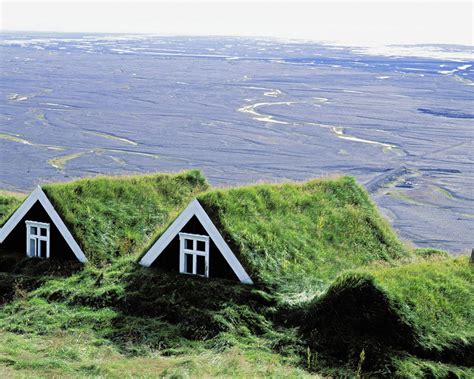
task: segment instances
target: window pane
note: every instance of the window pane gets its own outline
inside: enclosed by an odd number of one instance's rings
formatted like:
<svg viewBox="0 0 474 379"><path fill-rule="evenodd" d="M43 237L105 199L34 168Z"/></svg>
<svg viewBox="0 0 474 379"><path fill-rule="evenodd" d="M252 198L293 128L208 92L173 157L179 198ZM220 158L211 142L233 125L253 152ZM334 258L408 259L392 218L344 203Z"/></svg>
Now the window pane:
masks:
<svg viewBox="0 0 474 379"><path fill-rule="evenodd" d="M185 239L185 249L192 250L193 250L193 240L189 239Z"/></svg>
<svg viewBox="0 0 474 379"><path fill-rule="evenodd" d="M197 261L196 274L199 275L205 275L205 258L206 257L197 255L196 257Z"/></svg>
<svg viewBox="0 0 474 379"><path fill-rule="evenodd" d="M184 271L187 273L193 273L193 255L191 254L184 254L184 260L185 258L184 267Z"/></svg>
<svg viewBox="0 0 474 379"><path fill-rule="evenodd" d="M30 246L29 255L32 256L36 256L36 239L32 238L30 238Z"/></svg>
<svg viewBox="0 0 474 379"><path fill-rule="evenodd" d="M203 252L205 252L205 247L206 243L203 241L197 241L197 250Z"/></svg>
<svg viewBox="0 0 474 379"><path fill-rule="evenodd" d="M46 241L39 241L40 246L39 251L38 257L46 258L47 249L47 245Z"/></svg>
<svg viewBox="0 0 474 379"><path fill-rule="evenodd" d="M40 228L41 237L42 236L47 236L47 229L45 228Z"/></svg>
<svg viewBox="0 0 474 379"><path fill-rule="evenodd" d="M35 235L37 235L37 227L32 226L30 229L30 234Z"/></svg>

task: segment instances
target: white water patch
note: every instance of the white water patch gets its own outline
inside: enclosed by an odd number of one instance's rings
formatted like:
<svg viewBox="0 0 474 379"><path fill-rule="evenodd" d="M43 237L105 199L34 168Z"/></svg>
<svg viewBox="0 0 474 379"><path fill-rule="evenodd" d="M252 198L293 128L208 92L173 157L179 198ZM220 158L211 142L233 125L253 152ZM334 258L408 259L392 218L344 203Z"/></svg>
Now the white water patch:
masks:
<svg viewBox="0 0 474 379"><path fill-rule="evenodd" d="M172 53L162 52L164 53L156 52L151 52L145 51L141 54L147 55L171 57L179 57L200 58L218 58L231 59L229 58L239 59L239 57L232 56L228 55L208 54L203 54L181 53Z"/></svg>
<svg viewBox="0 0 474 379"><path fill-rule="evenodd" d="M27 96L23 96L18 94L13 94L9 96L8 99L14 101L23 101L28 99L28 97Z"/></svg>
<svg viewBox="0 0 474 379"><path fill-rule="evenodd" d="M282 95L282 92L280 90L276 89L272 90L269 91L265 92L264 91L264 96L271 97L278 97Z"/></svg>
<svg viewBox="0 0 474 379"><path fill-rule="evenodd" d="M377 76L377 79L382 80L388 79L391 77L389 76Z"/></svg>
<svg viewBox="0 0 474 379"><path fill-rule="evenodd" d="M317 103L313 104L314 105L320 107L321 105L319 104L327 103L328 101L328 99L323 97L316 97L311 99ZM302 102L305 103L309 103L307 102Z"/></svg>
<svg viewBox="0 0 474 379"><path fill-rule="evenodd" d="M362 94L363 94L363 92L354 90L342 90L342 92L347 93Z"/></svg>
<svg viewBox="0 0 474 379"><path fill-rule="evenodd" d="M440 74L447 75L453 74L459 70L456 69L452 69L454 70L446 70L436 71Z"/></svg>
<svg viewBox="0 0 474 379"><path fill-rule="evenodd" d="M115 52L117 53L120 54L131 54L136 53L132 50L124 49L113 48L109 50Z"/></svg>
<svg viewBox="0 0 474 379"><path fill-rule="evenodd" d="M286 105L291 105L291 102L280 102L278 103L259 103L246 106L242 107L238 109L239 112L246 113L252 115L255 120L270 123L283 124L287 125L289 123L284 121L276 120L270 115L265 115L257 111L257 108L264 106L279 105L285 104Z"/></svg>
<svg viewBox="0 0 474 379"><path fill-rule="evenodd" d="M55 150L60 151L64 150L64 148L60 146L49 145L43 144L34 143L23 138L23 136L19 134L13 133L0 133L0 139L7 140L7 141L14 142L30 146L39 147L45 148L49 150Z"/></svg>
<svg viewBox="0 0 474 379"><path fill-rule="evenodd" d="M113 140L132 145L136 146L139 144L138 143L129 139L122 137L117 136L109 133L90 131L84 131L84 133L89 134L108 139Z"/></svg>
<svg viewBox="0 0 474 379"><path fill-rule="evenodd" d="M71 108L71 106L62 104L52 103L39 103L42 105L52 106L62 108ZM54 110L53 108L52 110Z"/></svg>
<svg viewBox="0 0 474 379"><path fill-rule="evenodd" d="M322 98L318 97L312 99L308 101L298 101L270 102L265 102L248 105L242 107L238 109L239 112L246 113L252 115L255 120L269 123L282 124L287 125L291 123L284 121L275 119L274 116L265 114L257 111L258 108L271 106L282 105L290 106L294 104L304 104L313 103L314 106L320 107L322 103L325 103L329 100L326 98Z"/></svg>
<svg viewBox="0 0 474 379"><path fill-rule="evenodd" d="M0 139L8 140L13 142L17 142L23 144L33 146L34 144L22 138L21 137L19 134L6 134L0 133Z"/></svg>
<svg viewBox="0 0 474 379"><path fill-rule="evenodd" d="M474 81L471 80L467 78L457 75L458 72L466 70L473 66L470 64L466 64L464 65L459 66L455 69L449 70L444 70L436 71L440 74L444 75L448 75L450 76L457 81L462 83L466 85L472 86L474 85ZM440 67L442 66L441 64Z"/></svg>
<svg viewBox="0 0 474 379"><path fill-rule="evenodd" d="M373 46L350 48L351 51L357 54L386 56L391 57L416 57L457 61L472 61L472 52L467 50L451 51L438 46L430 45L382 45L380 46Z"/></svg>
<svg viewBox="0 0 474 379"><path fill-rule="evenodd" d="M384 149L391 150L397 148L397 145L382 142L364 139L349 135L344 132L344 128L332 125L320 123L307 123L305 124L310 125L317 126L323 128L328 129L338 138L345 140L349 140L349 141L362 143L376 145L383 147Z"/></svg>
<svg viewBox="0 0 474 379"><path fill-rule="evenodd" d="M281 90L265 87L250 86L246 86L243 88L250 89L259 90L263 90L264 92L264 96L271 97L279 97L284 94Z"/></svg>
<svg viewBox="0 0 474 379"><path fill-rule="evenodd" d="M349 135L345 134L344 129L341 127L332 127L331 129L332 131L338 138L355 142L378 145L390 150L397 147L396 145L381 142L370 140L364 139Z"/></svg>
<svg viewBox="0 0 474 379"><path fill-rule="evenodd" d="M445 75L449 75L454 74L459 71L463 71L471 67L473 65L469 64L467 64L465 65L458 66L456 69L449 70L445 70L437 71L439 73Z"/></svg>

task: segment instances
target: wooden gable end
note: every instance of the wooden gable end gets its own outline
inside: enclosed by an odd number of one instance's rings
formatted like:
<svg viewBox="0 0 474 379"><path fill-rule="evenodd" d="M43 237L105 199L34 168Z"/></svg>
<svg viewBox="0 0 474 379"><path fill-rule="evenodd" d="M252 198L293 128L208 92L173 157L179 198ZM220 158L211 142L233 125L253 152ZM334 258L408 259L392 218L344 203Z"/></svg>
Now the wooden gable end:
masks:
<svg viewBox="0 0 474 379"><path fill-rule="evenodd" d="M211 237L210 236L209 257L209 278L221 278L239 281L239 279L223 256L222 254ZM150 266L175 272L179 272L180 244L178 233L165 248L162 252ZM180 231L180 233L185 233L208 236L209 235L196 216L193 216L184 226Z"/></svg>
<svg viewBox="0 0 474 379"><path fill-rule="evenodd" d="M46 241L46 246L49 246L49 257L64 260L75 259L83 263L88 261L82 250L46 195L39 185L11 216L0 230L0 250L5 251L9 251L27 255L26 251L28 243L36 249L31 256L39 256L43 257L41 245ZM46 237L36 234L35 228L39 231L46 231ZM32 228L27 229L27 221ZM27 237L29 232L30 238Z"/></svg>
<svg viewBox="0 0 474 379"><path fill-rule="evenodd" d="M183 260L181 254L185 255L187 260L191 252L193 256L193 274L210 277L218 277L230 279L235 279L246 284L253 284L252 280L199 202L196 198L188 206L177 218L144 255L140 260L140 264L147 267L154 266L184 273L192 273L187 269L183 271ZM205 243L207 252L193 251L182 249L180 235L184 240L193 239L202 239L201 243ZM208 261L205 265L206 269L205 273L199 273L195 271L196 261L201 260L202 267L202 259L193 255L203 255Z"/></svg>
<svg viewBox="0 0 474 379"><path fill-rule="evenodd" d="M27 244L27 236L26 221L32 221L44 223L48 223L50 226L50 259L67 260L75 260L77 259L72 250L40 202L36 201L16 225L0 246L2 250L7 252L25 256L26 258Z"/></svg>

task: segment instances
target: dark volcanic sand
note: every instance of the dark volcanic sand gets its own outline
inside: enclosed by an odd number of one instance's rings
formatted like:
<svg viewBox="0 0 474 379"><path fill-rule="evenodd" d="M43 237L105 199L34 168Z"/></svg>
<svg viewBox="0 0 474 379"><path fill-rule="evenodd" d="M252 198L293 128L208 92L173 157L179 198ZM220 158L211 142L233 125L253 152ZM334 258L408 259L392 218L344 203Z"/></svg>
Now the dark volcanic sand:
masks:
<svg viewBox="0 0 474 379"><path fill-rule="evenodd" d="M419 246L443 248L456 253L473 248L473 106L474 92L471 62L413 58L394 58L356 54L349 49L311 44L301 44L242 39L119 37L67 35L41 35L31 36L3 34L0 46L1 72L0 189L28 191L36 184L104 173L174 171L192 168L202 169L214 185L230 185L260 181L280 181L340 174L352 175L363 183L402 237Z"/></svg>

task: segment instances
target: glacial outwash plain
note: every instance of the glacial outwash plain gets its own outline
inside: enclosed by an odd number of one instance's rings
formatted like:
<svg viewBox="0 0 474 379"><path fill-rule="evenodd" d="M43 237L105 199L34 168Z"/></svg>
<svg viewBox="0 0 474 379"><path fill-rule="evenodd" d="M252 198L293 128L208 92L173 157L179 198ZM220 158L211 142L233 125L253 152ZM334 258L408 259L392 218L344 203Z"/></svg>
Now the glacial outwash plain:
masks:
<svg viewBox="0 0 474 379"><path fill-rule="evenodd" d="M457 255L474 247L473 172L474 71L467 47L453 45L393 46L383 52L303 42L233 38L199 38L109 35L51 34L3 34L0 39L1 116L0 121L0 189L27 193L38 184L100 174L170 172L197 168L202 170L213 186L224 186L261 182L276 182L342 175L352 175L363 185L402 238L419 247L441 248ZM430 54L421 57L418 51Z"/></svg>

